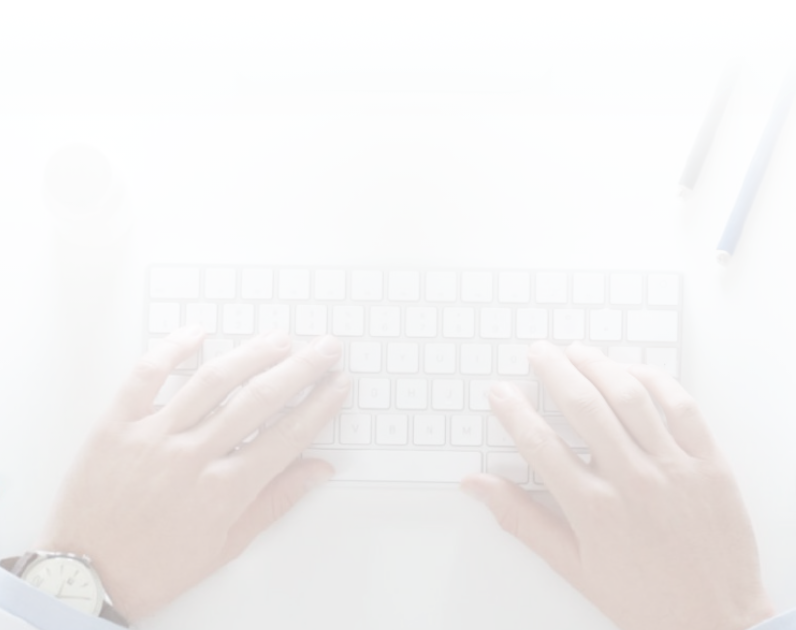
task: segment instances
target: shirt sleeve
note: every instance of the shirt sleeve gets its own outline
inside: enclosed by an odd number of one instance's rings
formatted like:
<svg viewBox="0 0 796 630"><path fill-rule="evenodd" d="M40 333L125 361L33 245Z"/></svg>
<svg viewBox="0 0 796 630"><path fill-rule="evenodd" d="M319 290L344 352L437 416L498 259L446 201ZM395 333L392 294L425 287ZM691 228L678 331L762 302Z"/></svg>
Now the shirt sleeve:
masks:
<svg viewBox="0 0 796 630"><path fill-rule="evenodd" d="M0 569L0 630L120 630L121 627L106 620L84 614L43 592L5 570Z"/></svg>
<svg viewBox="0 0 796 630"><path fill-rule="evenodd" d="M796 630L796 609L795 609L765 621L748 630Z"/></svg>

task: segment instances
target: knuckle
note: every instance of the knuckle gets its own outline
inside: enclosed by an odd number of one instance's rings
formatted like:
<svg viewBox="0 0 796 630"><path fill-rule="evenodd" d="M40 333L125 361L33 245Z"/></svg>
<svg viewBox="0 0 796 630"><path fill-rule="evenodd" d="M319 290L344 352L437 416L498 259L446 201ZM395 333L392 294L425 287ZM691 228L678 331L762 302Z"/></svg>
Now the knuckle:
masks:
<svg viewBox="0 0 796 630"><path fill-rule="evenodd" d="M194 377L201 388L206 389L217 389L226 385L228 380L227 376L227 372L219 362L214 360L207 363L200 368Z"/></svg>
<svg viewBox="0 0 796 630"><path fill-rule="evenodd" d="M598 414L603 410L604 402L600 396L595 392L583 389L579 389L566 394L566 406L571 413L581 416L591 417Z"/></svg>
<svg viewBox="0 0 796 630"><path fill-rule="evenodd" d="M695 418L699 415L700 412L696 403L692 398L685 396L675 400L670 403L670 407L671 413L680 418L686 419Z"/></svg>
<svg viewBox="0 0 796 630"><path fill-rule="evenodd" d="M626 409L638 409L642 407L649 401L649 397L645 389L639 384L630 383L615 395L615 400L618 407Z"/></svg>
<svg viewBox="0 0 796 630"><path fill-rule="evenodd" d="M264 405L273 405L275 401L279 401L285 398L285 389L279 381L272 375L264 375L264 376L251 382L247 388L248 394L255 404Z"/></svg>
<svg viewBox="0 0 796 630"><path fill-rule="evenodd" d="M515 439L520 449L527 454L529 458L538 459L548 453L558 445L558 437L552 430L539 427L525 426L520 429Z"/></svg>
<svg viewBox="0 0 796 630"><path fill-rule="evenodd" d="M137 381L148 384L154 384L166 379L169 373L169 368L164 362L151 355L147 355L138 360L133 369L132 377Z"/></svg>
<svg viewBox="0 0 796 630"><path fill-rule="evenodd" d="M288 448L297 452L302 450L312 441L313 435L309 428L309 423L300 418L291 418L287 417L276 425L276 431L280 438L288 447Z"/></svg>

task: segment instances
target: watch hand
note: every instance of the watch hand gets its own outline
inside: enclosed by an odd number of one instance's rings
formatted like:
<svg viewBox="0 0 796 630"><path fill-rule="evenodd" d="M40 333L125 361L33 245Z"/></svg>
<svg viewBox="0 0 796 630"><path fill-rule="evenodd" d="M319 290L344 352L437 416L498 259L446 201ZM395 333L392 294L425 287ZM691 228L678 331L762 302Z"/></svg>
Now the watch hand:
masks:
<svg viewBox="0 0 796 630"><path fill-rule="evenodd" d="M90 600L93 599L89 597L71 596L56 596L60 599L69 599L86 600Z"/></svg>

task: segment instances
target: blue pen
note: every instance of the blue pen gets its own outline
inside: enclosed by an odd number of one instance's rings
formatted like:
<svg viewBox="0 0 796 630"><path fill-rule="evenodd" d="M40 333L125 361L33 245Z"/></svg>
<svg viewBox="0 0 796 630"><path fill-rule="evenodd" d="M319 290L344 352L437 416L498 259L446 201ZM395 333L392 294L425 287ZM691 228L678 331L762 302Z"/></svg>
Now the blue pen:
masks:
<svg viewBox="0 0 796 630"><path fill-rule="evenodd" d="M796 89L796 62L790 68L779 93L750 164L734 207L729 217L717 248L717 261L724 265L728 264L738 242L747 216L750 210L774 149L778 135L787 117Z"/></svg>

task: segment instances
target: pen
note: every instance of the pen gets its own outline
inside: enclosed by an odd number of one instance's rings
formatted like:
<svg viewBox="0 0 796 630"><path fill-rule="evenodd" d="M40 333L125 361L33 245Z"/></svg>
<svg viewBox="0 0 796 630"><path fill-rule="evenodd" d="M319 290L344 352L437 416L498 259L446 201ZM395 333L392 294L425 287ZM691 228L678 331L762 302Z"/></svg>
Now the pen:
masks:
<svg viewBox="0 0 796 630"><path fill-rule="evenodd" d="M729 261L740 238L744 223L750 210L776 143L778 135L785 121L796 90L796 62L789 69L753 156L734 206L717 247L717 261L725 266Z"/></svg>
<svg viewBox="0 0 796 630"><path fill-rule="evenodd" d="M680 178L678 196L682 199L686 198L694 189L701 170L738 76L741 64L737 58L728 63L716 87L711 101L691 150Z"/></svg>

